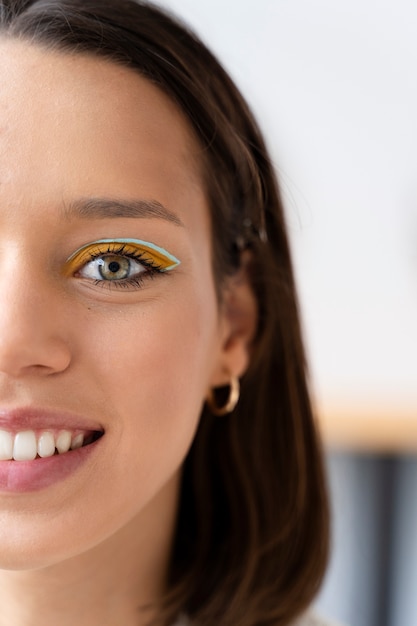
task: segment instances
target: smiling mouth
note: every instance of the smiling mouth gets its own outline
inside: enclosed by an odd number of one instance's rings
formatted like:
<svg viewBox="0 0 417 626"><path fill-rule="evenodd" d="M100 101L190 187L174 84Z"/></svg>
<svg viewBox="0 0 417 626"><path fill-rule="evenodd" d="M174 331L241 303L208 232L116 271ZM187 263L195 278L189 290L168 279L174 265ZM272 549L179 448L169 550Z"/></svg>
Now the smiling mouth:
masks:
<svg viewBox="0 0 417 626"><path fill-rule="evenodd" d="M65 430L48 429L35 431L27 429L13 433L7 430L0 429L0 461L33 461L37 459L50 457L56 455L63 455L84 447L88 446L95 442L103 436L104 431Z"/></svg>

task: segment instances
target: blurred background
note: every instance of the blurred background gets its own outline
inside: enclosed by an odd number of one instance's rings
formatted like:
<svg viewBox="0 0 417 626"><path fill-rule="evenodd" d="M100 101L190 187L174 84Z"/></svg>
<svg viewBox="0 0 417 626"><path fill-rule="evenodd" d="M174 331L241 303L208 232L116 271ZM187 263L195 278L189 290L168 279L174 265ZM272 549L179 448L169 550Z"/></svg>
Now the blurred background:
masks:
<svg viewBox="0 0 417 626"><path fill-rule="evenodd" d="M333 550L328 575L316 605L322 614L351 626L416 626L417 617L417 271L417 3L410 0L222 0L158 0L193 26L222 60L251 105L266 136L281 181L299 286L317 413L326 446L333 511Z"/></svg>

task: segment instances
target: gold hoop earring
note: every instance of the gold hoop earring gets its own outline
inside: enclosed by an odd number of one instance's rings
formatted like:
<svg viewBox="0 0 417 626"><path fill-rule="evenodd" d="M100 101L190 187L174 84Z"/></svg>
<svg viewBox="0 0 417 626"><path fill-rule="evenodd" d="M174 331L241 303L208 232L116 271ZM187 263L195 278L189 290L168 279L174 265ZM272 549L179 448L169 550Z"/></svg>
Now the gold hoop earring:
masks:
<svg viewBox="0 0 417 626"><path fill-rule="evenodd" d="M240 385L239 380L236 376L232 376L229 385L229 391L227 399L224 405L218 406L216 402L214 391L210 389L207 399L207 403L210 410L214 415L219 416L223 416L232 412L235 408L239 400L240 394Z"/></svg>

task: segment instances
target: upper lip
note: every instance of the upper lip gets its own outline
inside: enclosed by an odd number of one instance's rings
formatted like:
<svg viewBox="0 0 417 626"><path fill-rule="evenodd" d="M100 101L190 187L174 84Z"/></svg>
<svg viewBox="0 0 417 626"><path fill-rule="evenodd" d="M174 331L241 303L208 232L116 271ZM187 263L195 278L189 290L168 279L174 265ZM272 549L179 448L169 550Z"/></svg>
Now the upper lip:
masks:
<svg viewBox="0 0 417 626"><path fill-rule="evenodd" d="M0 406L0 429L4 429L12 431L28 430L51 429L79 430L105 432L103 428L97 421L82 415L64 410L29 406L24 407L6 408Z"/></svg>

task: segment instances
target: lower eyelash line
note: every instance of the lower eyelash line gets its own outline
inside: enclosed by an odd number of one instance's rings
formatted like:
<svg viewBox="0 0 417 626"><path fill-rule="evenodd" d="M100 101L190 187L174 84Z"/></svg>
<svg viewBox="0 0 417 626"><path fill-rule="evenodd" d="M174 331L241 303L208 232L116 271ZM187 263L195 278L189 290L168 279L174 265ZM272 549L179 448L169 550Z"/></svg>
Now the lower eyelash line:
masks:
<svg viewBox="0 0 417 626"><path fill-rule="evenodd" d="M93 285L101 288L108 289L127 289L132 287L136 287L138 288L143 287L144 283L148 280L153 279L158 275L168 276L168 273L161 270L150 268L149 270L143 273L130 278L118 280L100 280L96 279L91 281Z"/></svg>

